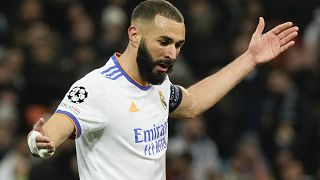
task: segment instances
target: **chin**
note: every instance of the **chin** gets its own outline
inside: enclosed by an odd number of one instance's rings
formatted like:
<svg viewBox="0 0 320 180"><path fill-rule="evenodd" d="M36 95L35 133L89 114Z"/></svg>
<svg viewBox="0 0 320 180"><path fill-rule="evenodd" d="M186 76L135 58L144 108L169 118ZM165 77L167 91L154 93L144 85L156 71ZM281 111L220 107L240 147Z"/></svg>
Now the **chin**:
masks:
<svg viewBox="0 0 320 180"><path fill-rule="evenodd" d="M166 78L166 73L162 73L164 74L157 74L157 75L150 78L148 78L148 82L151 84L155 85L159 85L163 83Z"/></svg>

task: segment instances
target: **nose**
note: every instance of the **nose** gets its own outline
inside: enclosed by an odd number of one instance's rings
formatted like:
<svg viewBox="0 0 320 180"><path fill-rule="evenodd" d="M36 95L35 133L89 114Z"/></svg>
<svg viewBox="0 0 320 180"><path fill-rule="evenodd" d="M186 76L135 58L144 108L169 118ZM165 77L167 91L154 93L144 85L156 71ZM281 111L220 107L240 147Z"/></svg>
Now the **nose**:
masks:
<svg viewBox="0 0 320 180"><path fill-rule="evenodd" d="M178 54L178 50L173 43L172 45L168 45L166 50L165 57L166 58L174 60L176 60Z"/></svg>

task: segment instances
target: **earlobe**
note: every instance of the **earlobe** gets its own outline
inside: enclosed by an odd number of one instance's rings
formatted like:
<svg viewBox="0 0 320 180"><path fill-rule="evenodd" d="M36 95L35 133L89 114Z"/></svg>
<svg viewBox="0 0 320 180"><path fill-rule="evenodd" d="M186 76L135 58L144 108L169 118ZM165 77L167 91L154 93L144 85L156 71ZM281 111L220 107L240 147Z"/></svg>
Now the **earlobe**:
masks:
<svg viewBox="0 0 320 180"><path fill-rule="evenodd" d="M141 37L139 32L138 31L137 27L133 25L132 25L128 28L128 32L129 42L132 46L137 47L138 47Z"/></svg>

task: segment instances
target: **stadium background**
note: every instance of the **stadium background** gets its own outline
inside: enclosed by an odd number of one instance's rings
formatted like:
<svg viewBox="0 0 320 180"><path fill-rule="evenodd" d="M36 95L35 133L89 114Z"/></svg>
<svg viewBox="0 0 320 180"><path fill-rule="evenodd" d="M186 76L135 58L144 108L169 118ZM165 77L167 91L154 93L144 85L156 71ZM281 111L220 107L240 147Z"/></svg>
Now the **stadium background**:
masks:
<svg viewBox="0 0 320 180"><path fill-rule="evenodd" d="M270 63L260 66L215 106L195 121L184 123L180 121L169 121L170 135L167 163L167 180L186 179L283 179L287 180L300 179L320 179L320 74L319 70L320 56L320 0L176 0L171 2L179 8L184 15L187 31L186 43L171 76L173 82L187 87L204 77L215 72L245 51L259 16L263 16L266 21L266 30L284 21L292 21L301 28L295 46ZM0 0L0 180L37 180L78 179L73 141L68 141L61 146L54 157L46 161L30 157L26 145L26 136L35 121L42 116L48 117L52 114L69 87L74 81L93 69L102 65L115 52L122 52L127 42L127 29L132 9L140 1L134 0Z"/></svg>

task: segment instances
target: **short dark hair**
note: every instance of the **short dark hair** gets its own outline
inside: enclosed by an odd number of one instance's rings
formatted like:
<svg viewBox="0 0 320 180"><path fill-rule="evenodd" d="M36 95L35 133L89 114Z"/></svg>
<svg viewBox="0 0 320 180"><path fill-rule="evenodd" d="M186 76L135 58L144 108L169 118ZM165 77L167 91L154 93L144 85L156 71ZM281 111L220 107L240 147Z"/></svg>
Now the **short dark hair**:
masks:
<svg viewBox="0 0 320 180"><path fill-rule="evenodd" d="M160 15L173 20L180 23L184 22L184 20L183 16L177 8L169 2L164 0L146 0L137 5L133 11L131 18L131 22L136 21L134 20L151 21L155 18L155 16L159 14Z"/></svg>

